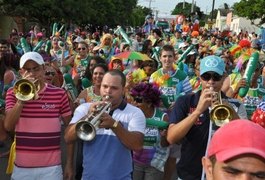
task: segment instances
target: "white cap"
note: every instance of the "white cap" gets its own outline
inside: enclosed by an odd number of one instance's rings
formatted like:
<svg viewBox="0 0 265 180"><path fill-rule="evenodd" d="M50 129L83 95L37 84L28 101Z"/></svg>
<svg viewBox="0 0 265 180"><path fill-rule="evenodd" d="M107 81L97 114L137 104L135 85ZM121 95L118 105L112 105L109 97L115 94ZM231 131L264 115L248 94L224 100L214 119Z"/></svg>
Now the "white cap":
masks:
<svg viewBox="0 0 265 180"><path fill-rule="evenodd" d="M35 52L28 52L24 54L23 55L20 59L20 68L23 68L24 64L29 60L31 60L35 62L40 65L44 64L44 62L43 58L39 53Z"/></svg>
<svg viewBox="0 0 265 180"><path fill-rule="evenodd" d="M196 53L194 50L191 50L187 55L187 56L192 55Z"/></svg>
<svg viewBox="0 0 265 180"><path fill-rule="evenodd" d="M179 48L187 47L189 45L187 43L183 42L179 44Z"/></svg>
<svg viewBox="0 0 265 180"><path fill-rule="evenodd" d="M75 38L74 42L78 43L82 41L84 41L84 39L79 36L76 38Z"/></svg>
<svg viewBox="0 0 265 180"><path fill-rule="evenodd" d="M192 44L195 45L199 44L199 42L197 38L193 38L192 40Z"/></svg>

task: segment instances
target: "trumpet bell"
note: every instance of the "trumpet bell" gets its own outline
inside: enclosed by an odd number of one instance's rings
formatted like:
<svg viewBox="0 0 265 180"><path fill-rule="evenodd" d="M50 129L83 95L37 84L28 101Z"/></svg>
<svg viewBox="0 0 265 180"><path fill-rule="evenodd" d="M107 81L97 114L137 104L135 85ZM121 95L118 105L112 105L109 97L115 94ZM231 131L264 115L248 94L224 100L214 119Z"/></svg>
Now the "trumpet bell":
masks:
<svg viewBox="0 0 265 180"><path fill-rule="evenodd" d="M76 135L82 140L86 141L90 141L94 139L96 135L96 130L97 130L100 123L101 123L100 118L104 112L109 113L110 107L111 107L111 103L109 102L105 104L98 107L98 111L89 115L84 117L84 118L79 120L76 124L76 128L75 126L76 131Z"/></svg>
<svg viewBox="0 0 265 180"><path fill-rule="evenodd" d="M30 100L34 98L36 92L36 88L33 82L30 81L26 79L21 79L17 81L14 86L13 90L16 97L18 99L22 101L26 101Z"/></svg>
<svg viewBox="0 0 265 180"><path fill-rule="evenodd" d="M96 130L95 126L93 126L90 122L86 121L83 121L76 124L76 129L78 130L77 132L77 136L81 139L85 141L90 141L94 139L96 135Z"/></svg>
<svg viewBox="0 0 265 180"><path fill-rule="evenodd" d="M221 104L217 105L211 110L211 111L210 115L211 119L215 124L216 126L220 126L219 127L224 125L225 124L230 122L232 118L232 113L233 113L232 109L228 106Z"/></svg>

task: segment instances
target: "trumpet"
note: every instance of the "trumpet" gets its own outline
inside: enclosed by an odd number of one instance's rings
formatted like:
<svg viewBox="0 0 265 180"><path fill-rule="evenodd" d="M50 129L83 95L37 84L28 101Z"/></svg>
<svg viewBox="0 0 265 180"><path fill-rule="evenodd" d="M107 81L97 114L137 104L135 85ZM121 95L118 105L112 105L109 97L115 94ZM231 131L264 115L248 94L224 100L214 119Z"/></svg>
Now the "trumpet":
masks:
<svg viewBox="0 0 265 180"><path fill-rule="evenodd" d="M96 135L96 130L97 130L100 123L100 118L104 112L109 113L111 105L111 103L109 102L105 102L105 103L96 107L96 112L94 113L92 113L87 116L86 116L78 121L75 128L77 136L82 140L86 141L90 141L94 139ZM109 99L109 95L105 98Z"/></svg>
<svg viewBox="0 0 265 180"><path fill-rule="evenodd" d="M31 100L35 98L37 98L37 92L39 91L40 87L35 85L36 81L33 82L27 79L19 79L14 85L13 91L15 95L15 97L19 100L23 101L27 101Z"/></svg>
<svg viewBox="0 0 265 180"><path fill-rule="evenodd" d="M227 123L228 123L232 120L233 116L233 111L231 107L223 104L222 102L221 93L219 92L214 92L213 95L213 99L216 99L217 101L213 103L212 104L212 108L210 112L210 117L213 122L216 126L220 127Z"/></svg>

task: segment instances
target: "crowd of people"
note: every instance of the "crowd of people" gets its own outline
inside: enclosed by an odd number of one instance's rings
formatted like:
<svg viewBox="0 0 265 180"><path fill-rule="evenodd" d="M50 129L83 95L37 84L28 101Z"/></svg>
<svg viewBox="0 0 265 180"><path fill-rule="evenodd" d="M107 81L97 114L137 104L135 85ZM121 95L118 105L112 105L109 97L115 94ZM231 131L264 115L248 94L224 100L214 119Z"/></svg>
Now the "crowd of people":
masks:
<svg viewBox="0 0 265 180"><path fill-rule="evenodd" d="M7 137L12 139L14 148L0 157L10 157L8 171L14 180L42 179L125 180L165 180L230 179L246 177L257 179L265 179L265 62L258 34L245 32L237 33L220 31L213 29L199 28L197 23L183 22L171 28L172 34L167 34L153 24L153 16L147 16L145 25L141 31L128 35L120 27L115 31L108 29L102 31L90 32L81 28L77 28L62 35L62 31L55 28L50 36L37 25L27 33L20 33L14 28L9 38L0 40L0 91L1 98L0 145L4 147ZM67 149L66 162L62 170L60 138L63 134ZM98 112L107 105L111 105L107 111ZM133 53L138 54L137 58L128 55ZM60 130L63 124L66 131ZM85 133L90 139L83 138ZM242 95L242 88L247 92Z"/></svg>

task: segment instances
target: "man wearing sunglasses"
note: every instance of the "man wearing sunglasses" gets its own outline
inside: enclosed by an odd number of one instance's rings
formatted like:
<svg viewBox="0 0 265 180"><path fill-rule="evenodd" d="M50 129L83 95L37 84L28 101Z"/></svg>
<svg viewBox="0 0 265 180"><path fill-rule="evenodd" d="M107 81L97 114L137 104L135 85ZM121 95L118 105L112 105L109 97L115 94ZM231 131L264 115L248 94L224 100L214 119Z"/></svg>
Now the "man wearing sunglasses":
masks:
<svg viewBox="0 0 265 180"><path fill-rule="evenodd" d="M210 115L210 111L212 107L213 97L214 92L220 92L225 76L225 63L219 56L207 56L200 61L200 78L202 85L202 90L199 91L193 94L188 94L178 98L170 115L170 126L169 126L167 139L170 144L178 143L182 143L181 155L180 160L177 165L177 173L180 179L200 179L204 173L202 171L201 158L205 155L208 142L211 136L209 137L218 127L211 120ZM247 119L246 111L243 105L237 100L226 97L224 93L221 93L221 97L225 105L229 106L232 110L232 119L239 119L237 118Z"/></svg>

